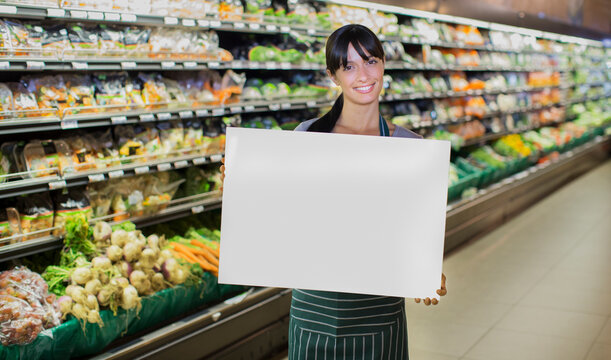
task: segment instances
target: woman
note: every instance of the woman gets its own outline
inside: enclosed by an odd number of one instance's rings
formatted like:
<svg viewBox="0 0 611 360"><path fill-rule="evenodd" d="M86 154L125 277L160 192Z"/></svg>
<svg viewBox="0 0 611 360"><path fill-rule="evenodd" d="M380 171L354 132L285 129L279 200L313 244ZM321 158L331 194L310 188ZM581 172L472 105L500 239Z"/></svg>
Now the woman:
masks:
<svg viewBox="0 0 611 360"><path fill-rule="evenodd" d="M289 359L408 359L407 334L404 298L293 289L289 330ZM382 44L373 32L361 25L347 25L335 31L328 39L326 46L326 57L327 73L334 82L342 88L342 93L329 112L319 118L302 122L295 130L300 131L327 132L347 134L374 135L413 138L420 138L418 134L384 121L379 111L379 96L383 86L384 54ZM446 294L444 275L441 288L437 293L442 296ZM436 299L425 298L424 304L438 304Z"/></svg>

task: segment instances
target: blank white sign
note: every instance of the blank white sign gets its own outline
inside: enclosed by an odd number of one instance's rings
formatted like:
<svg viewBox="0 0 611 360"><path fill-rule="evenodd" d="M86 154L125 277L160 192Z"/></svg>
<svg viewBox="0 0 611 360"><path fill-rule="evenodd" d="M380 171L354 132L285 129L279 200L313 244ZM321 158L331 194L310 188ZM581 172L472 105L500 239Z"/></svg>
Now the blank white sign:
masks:
<svg viewBox="0 0 611 360"><path fill-rule="evenodd" d="M447 141L238 128L227 128L225 157L226 175L224 185L221 234L219 283L305 289L406 297L432 297L440 286L443 256L450 146Z"/></svg>

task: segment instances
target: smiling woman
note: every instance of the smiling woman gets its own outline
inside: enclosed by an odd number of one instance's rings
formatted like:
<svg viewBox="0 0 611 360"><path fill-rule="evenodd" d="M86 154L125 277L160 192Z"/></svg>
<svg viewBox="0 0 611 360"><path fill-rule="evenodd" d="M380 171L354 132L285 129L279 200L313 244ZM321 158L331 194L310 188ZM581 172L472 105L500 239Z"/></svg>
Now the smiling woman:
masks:
<svg viewBox="0 0 611 360"><path fill-rule="evenodd" d="M400 298L370 295L293 289L289 330L289 359L383 359L408 359L407 330L404 299ZM319 118L302 122L295 130L305 131L415 138L421 137L408 130L385 121L379 111L379 96L383 86L384 62L385 57L382 45L374 33L364 26L353 24L338 29L328 38L326 48L327 73L334 82L341 87L342 92L330 111ZM442 296L446 294L444 275L437 293ZM423 301L426 305L437 304L437 300L428 298Z"/></svg>

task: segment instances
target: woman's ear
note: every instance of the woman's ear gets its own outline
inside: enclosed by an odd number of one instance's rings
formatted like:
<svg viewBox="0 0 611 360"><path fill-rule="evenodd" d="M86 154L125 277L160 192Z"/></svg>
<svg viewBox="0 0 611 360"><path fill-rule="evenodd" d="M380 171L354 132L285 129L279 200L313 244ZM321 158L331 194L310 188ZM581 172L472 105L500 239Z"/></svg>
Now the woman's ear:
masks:
<svg viewBox="0 0 611 360"><path fill-rule="evenodd" d="M338 81L336 77L335 78L335 74L334 76L328 68L326 71L327 74L335 84L335 85L340 86Z"/></svg>

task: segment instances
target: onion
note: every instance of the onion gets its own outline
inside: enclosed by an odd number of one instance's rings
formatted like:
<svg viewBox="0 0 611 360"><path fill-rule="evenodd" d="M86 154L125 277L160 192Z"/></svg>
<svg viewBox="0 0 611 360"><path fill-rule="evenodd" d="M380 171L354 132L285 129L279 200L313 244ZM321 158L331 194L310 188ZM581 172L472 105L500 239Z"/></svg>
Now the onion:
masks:
<svg viewBox="0 0 611 360"><path fill-rule="evenodd" d="M87 320L88 322L93 324L94 323L100 324L101 327L103 324L103 322L100 316L99 311L95 310L90 310L87 315Z"/></svg>
<svg viewBox="0 0 611 360"><path fill-rule="evenodd" d="M106 253L107 256L111 261L116 262L120 261L123 255L123 251L122 248L116 245L112 245L107 248Z"/></svg>
<svg viewBox="0 0 611 360"><path fill-rule="evenodd" d="M137 291L135 287L130 285L123 289L121 300L121 307L126 310L128 310L137 307L140 303L140 299Z"/></svg>
<svg viewBox="0 0 611 360"><path fill-rule="evenodd" d="M124 256L126 261L130 262L138 260L140 256L140 252L142 248L136 243L130 242L126 244L125 245L123 249Z"/></svg>
<svg viewBox="0 0 611 360"><path fill-rule="evenodd" d="M107 223L103 221L101 221L96 223L94 227L93 232L94 240L97 242L105 242L109 240L111 238L112 230L111 226Z"/></svg>
<svg viewBox="0 0 611 360"><path fill-rule="evenodd" d="M165 288L165 282L163 274L159 273L156 273L152 276L151 281L153 290L158 291L159 291Z"/></svg>
<svg viewBox="0 0 611 360"><path fill-rule="evenodd" d="M95 295L89 294L86 299L85 304L90 310L99 310L99 306L97 298Z"/></svg>
<svg viewBox="0 0 611 360"><path fill-rule="evenodd" d="M86 299L86 292L84 288L80 286L70 285L66 288L66 295L70 296L76 303L84 303Z"/></svg>
<svg viewBox="0 0 611 360"><path fill-rule="evenodd" d="M92 279L85 284L85 289L88 294L90 294L97 295L100 290L102 286L102 283L97 279Z"/></svg>
<svg viewBox="0 0 611 360"><path fill-rule="evenodd" d="M111 240L112 245L116 245L117 246L122 247L126 244L127 240L127 234L126 230L118 229L113 232L112 231Z"/></svg>
<svg viewBox="0 0 611 360"><path fill-rule="evenodd" d="M93 258L91 262L92 268L100 269L105 270L110 269L112 266L111 260L109 258L101 256L100 256Z"/></svg>
<svg viewBox="0 0 611 360"><path fill-rule="evenodd" d="M88 281L92 279L93 275L90 269L88 268L83 267L79 267L74 270L71 276L72 281L75 283L79 285L83 285L87 283Z"/></svg>
<svg viewBox="0 0 611 360"><path fill-rule="evenodd" d="M103 287L99 292L97 296L97 298L99 305L104 306L108 306L114 292L112 288L108 287Z"/></svg>
<svg viewBox="0 0 611 360"><path fill-rule="evenodd" d="M72 308L73 302L72 298L69 296L61 296L58 300L59 307L62 314L64 315L70 313Z"/></svg>

